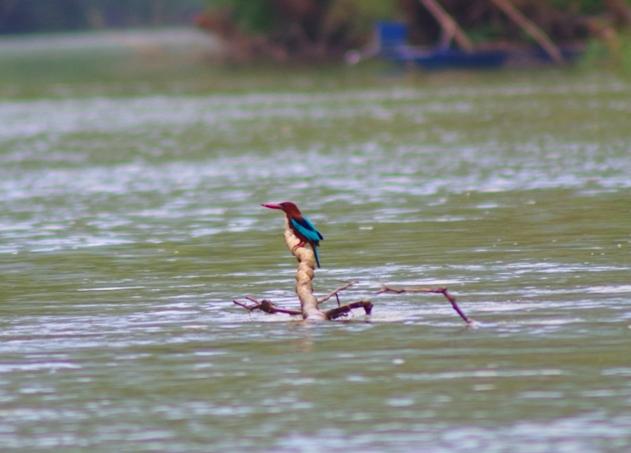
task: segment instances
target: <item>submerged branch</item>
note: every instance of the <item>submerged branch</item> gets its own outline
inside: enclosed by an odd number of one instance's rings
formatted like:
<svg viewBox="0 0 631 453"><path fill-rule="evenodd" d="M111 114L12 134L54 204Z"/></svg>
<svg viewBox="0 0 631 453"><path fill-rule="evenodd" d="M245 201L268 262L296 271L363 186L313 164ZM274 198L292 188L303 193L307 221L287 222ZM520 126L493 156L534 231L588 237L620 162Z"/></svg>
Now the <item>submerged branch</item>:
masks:
<svg viewBox="0 0 631 453"><path fill-rule="evenodd" d="M345 315L349 313L353 309L359 308L363 308L366 315L370 315L372 311L373 305L371 301L365 300L361 300L337 307L329 310L325 312L327 320L333 320Z"/></svg>
<svg viewBox="0 0 631 453"><path fill-rule="evenodd" d="M429 288L425 287L394 287L386 285L382 285L382 288L377 292L378 294L391 293L399 294L408 293L433 293L442 294L450 303L452 307L458 314L468 325L472 325L473 321L462 311L456 301L455 297L451 295L446 287Z"/></svg>
<svg viewBox="0 0 631 453"><path fill-rule="evenodd" d="M297 310L288 309L277 306L270 301L266 299L260 301L250 296L247 296L244 298L254 303L250 305L239 301L239 299L234 299L233 303L251 312L257 310L263 311L263 312L271 314L282 313L294 316L302 315L301 311Z"/></svg>

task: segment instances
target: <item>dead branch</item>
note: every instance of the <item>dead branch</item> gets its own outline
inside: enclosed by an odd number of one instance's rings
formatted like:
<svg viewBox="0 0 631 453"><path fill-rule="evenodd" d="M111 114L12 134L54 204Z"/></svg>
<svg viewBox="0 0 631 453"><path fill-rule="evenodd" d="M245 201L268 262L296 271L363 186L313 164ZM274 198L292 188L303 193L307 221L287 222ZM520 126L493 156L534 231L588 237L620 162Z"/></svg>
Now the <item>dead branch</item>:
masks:
<svg viewBox="0 0 631 453"><path fill-rule="evenodd" d="M541 28L531 21L525 16L508 0L490 0L514 22L535 40L556 63L563 63L563 57L561 52L559 49Z"/></svg>
<svg viewBox="0 0 631 453"><path fill-rule="evenodd" d="M381 289L376 294L393 293L397 294L410 293L435 293L442 294L450 303L452 307L465 322L469 325L473 325L473 320L466 316L457 303L455 298L449 293L447 288L443 287L432 288L422 287L403 287L399 288L386 285L382 285Z"/></svg>
<svg viewBox="0 0 631 453"><path fill-rule="evenodd" d="M472 52L474 48L473 44L471 41L452 16L447 13L437 0L418 0L423 4L439 23L441 27L443 36L441 40L443 45L448 45L453 38L461 48L466 52Z"/></svg>
<svg viewBox="0 0 631 453"><path fill-rule="evenodd" d="M353 309L359 308L363 308L366 315L370 315L372 311L373 306L372 302L366 300L362 300L347 304L328 310L325 314L327 320L333 320L339 317L343 316L347 314Z"/></svg>
<svg viewBox="0 0 631 453"><path fill-rule="evenodd" d="M301 311L283 308L275 305L270 301L266 299L260 301L250 296L247 296L244 298L255 303L249 305L240 301L237 299L233 300L233 303L251 312L255 310L259 310L271 314L281 313L288 314L293 316L302 315Z"/></svg>
<svg viewBox="0 0 631 453"><path fill-rule="evenodd" d="M316 265L315 254L311 247L306 247L304 243L296 236L291 227L288 219L286 216L284 234L285 242L288 248L298 261L298 266L296 276L296 293L300 301L301 309L296 310L279 307L266 299L259 300L251 296L247 296L243 299L252 302L252 305L235 298L232 302L250 312L258 310L268 313L282 313L294 316L301 315L304 320L333 320L343 316L355 309L363 308L366 315L370 315L373 308L372 302L368 300L361 300L340 306L339 294L354 285L357 281L349 281L319 299L313 294L313 280L315 276ZM432 288L422 287L395 287L383 285L377 294L392 293L400 294L405 293L440 293L449 301L452 307L468 325L474 324L472 320L465 315L458 305L455 298L443 287ZM325 311L320 310L319 305L331 299L333 297L337 298L338 307Z"/></svg>
<svg viewBox="0 0 631 453"><path fill-rule="evenodd" d="M339 295L339 293L347 289L352 286L357 282L355 281L348 281L343 285L326 295L318 299L318 305L323 303L335 296L337 300L338 304L338 306L340 306Z"/></svg>

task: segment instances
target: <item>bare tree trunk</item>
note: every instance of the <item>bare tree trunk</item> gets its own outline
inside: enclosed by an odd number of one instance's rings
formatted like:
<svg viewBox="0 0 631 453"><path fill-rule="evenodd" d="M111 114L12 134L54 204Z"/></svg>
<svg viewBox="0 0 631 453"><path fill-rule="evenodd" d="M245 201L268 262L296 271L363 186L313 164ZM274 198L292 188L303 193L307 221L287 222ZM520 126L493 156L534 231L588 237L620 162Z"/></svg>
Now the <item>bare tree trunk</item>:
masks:
<svg viewBox="0 0 631 453"><path fill-rule="evenodd" d="M534 39L535 39L551 58L557 63L563 63L563 57L559 49L546 34L546 33L535 24L527 18L508 0L490 0L512 20Z"/></svg>

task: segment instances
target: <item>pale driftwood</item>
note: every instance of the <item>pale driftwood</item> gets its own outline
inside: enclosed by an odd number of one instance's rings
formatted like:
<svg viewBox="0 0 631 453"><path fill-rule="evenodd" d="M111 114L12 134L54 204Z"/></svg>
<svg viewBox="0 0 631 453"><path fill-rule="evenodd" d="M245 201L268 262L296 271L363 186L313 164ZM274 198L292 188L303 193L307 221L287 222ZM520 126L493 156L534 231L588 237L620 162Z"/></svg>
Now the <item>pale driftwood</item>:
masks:
<svg viewBox="0 0 631 453"><path fill-rule="evenodd" d="M456 301L455 297L452 296L445 287L430 288L426 287L394 287L386 285L382 285L381 289L380 289L377 294L390 293L400 294L405 293L435 293L442 294L450 303L452 307L465 322L469 325L473 325L473 321L461 310Z"/></svg>
<svg viewBox="0 0 631 453"><path fill-rule="evenodd" d="M353 309L363 308L367 316L371 314L373 304L365 299L340 306L339 294L355 283L350 281L319 299L313 293L313 280L315 276L316 262L314 252L310 247L303 244L295 235L286 217L284 235L286 245L292 254L296 257L298 264L296 275L296 293L300 301L301 309L296 310L279 307L267 299L259 300L249 295L243 298L253 303L249 304L234 298L233 303L251 312L257 310L272 314L282 313L294 316L300 315L306 320L318 321L323 320L333 320L346 315ZM323 303L335 296L339 307L324 311L319 308L319 304Z"/></svg>
<svg viewBox="0 0 631 453"><path fill-rule="evenodd" d="M564 59L560 50L547 35L544 31L526 17L508 0L490 0L500 9L514 22L534 39L556 63L563 63Z"/></svg>
<svg viewBox="0 0 631 453"><path fill-rule="evenodd" d="M304 319L319 320L326 320L326 314L319 309L317 299L313 293L313 287L312 283L315 275L316 263L314 252L310 247L304 246L299 246L302 242L294 233L290 227L288 219L285 216L285 227L284 234L285 242L288 248L298 261L298 266L296 274L296 293L300 301L302 315Z"/></svg>
<svg viewBox="0 0 631 453"><path fill-rule="evenodd" d="M285 218L285 227L284 236L286 244L288 248L298 261L298 267L296 275L296 293L300 301L303 319L308 320L332 320L347 314L353 309L359 308L363 308L366 314L370 316L373 306L371 302L363 300L340 306L339 297L339 293L353 285L355 282L349 282L325 296L319 301L313 293L313 280L315 276L316 262L314 252L310 247L304 246L299 246L301 242L291 229L287 218ZM335 295L338 302L338 307L327 311L322 311L318 305L329 299Z"/></svg>
<svg viewBox="0 0 631 453"><path fill-rule="evenodd" d="M475 49L471 41L452 16L447 13L443 7L439 4L437 0L419 0L422 5L433 15L440 25L443 33L442 42L440 43L444 46L448 45L452 38L465 52L471 52Z"/></svg>

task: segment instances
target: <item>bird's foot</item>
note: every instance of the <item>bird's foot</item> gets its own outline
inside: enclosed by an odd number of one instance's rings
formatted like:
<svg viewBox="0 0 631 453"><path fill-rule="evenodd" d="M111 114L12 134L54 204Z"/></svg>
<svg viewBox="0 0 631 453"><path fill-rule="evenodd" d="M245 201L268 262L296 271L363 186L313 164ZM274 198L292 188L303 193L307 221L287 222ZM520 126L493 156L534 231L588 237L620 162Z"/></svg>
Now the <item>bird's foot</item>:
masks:
<svg viewBox="0 0 631 453"><path fill-rule="evenodd" d="M303 247L305 246L305 242L303 241L300 242L292 248L292 253L298 248Z"/></svg>

